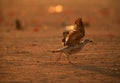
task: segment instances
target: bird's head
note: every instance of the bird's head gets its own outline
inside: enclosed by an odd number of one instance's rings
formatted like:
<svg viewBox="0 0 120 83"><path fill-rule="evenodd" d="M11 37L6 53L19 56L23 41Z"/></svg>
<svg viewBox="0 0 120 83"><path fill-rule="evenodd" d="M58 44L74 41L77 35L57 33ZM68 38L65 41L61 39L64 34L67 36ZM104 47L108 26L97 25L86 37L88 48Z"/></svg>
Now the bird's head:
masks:
<svg viewBox="0 0 120 83"><path fill-rule="evenodd" d="M94 42L92 40L86 39L83 41L87 43L90 42Z"/></svg>

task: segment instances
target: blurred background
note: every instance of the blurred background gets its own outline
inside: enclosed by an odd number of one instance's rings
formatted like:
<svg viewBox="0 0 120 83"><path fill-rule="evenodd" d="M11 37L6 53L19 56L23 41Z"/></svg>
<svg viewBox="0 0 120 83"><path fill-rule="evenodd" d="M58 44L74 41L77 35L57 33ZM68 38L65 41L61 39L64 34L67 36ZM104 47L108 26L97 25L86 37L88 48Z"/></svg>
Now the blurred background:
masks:
<svg viewBox="0 0 120 83"><path fill-rule="evenodd" d="M0 30L6 29L6 28L12 30L12 29L14 30L17 23L16 24L16 20L18 20L21 26L25 29L30 29L35 27L40 28L45 28L54 27L58 28L59 27L63 27L67 25L73 24L75 19L79 17L82 17L85 25L89 28L92 24L92 27L99 28L108 28L113 27L115 28L119 26L120 24L120 9L119 5L120 1L118 0L79 0L0 0Z"/></svg>
<svg viewBox="0 0 120 83"><path fill-rule="evenodd" d="M119 29L120 23L120 0L0 0L0 83L120 83L120 27ZM93 41L93 43L86 45L84 49L79 52L78 54L71 56L71 61L73 61L73 64L68 64L66 56L61 56L63 57L60 61L60 63L54 63L57 59L59 54L54 54L50 51L63 47L61 41L63 37L61 32L65 31L66 26L73 25L75 20L79 17L81 17L85 26L86 33L85 37Z"/></svg>

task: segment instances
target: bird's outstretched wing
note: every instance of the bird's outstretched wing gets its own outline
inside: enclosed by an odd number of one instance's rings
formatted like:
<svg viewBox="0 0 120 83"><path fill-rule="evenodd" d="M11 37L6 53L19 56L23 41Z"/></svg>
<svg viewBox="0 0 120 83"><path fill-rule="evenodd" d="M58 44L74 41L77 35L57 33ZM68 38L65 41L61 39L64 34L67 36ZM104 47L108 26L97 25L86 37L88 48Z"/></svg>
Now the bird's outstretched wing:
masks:
<svg viewBox="0 0 120 83"><path fill-rule="evenodd" d="M63 32L64 39L63 37L62 41L64 44L64 46L73 46L79 43L82 38L84 37L85 33L84 26L81 18L78 18L75 22L74 27L73 25L74 28L72 30Z"/></svg>

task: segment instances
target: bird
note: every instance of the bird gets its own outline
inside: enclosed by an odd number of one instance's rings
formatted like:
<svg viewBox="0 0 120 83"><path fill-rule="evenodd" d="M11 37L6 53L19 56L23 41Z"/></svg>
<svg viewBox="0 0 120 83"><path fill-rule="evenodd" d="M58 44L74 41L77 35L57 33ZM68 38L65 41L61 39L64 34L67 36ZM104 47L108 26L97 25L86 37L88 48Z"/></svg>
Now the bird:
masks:
<svg viewBox="0 0 120 83"><path fill-rule="evenodd" d="M62 54L66 55L67 57L68 62L71 63L72 63L70 59L70 55L77 53L81 50L82 50L82 49L87 43L92 42L92 40L86 39L83 40L76 45L72 46L67 46L63 48L58 49L54 51L51 52L54 53L60 53L59 57L57 59L57 63L61 58Z"/></svg>
<svg viewBox="0 0 120 83"><path fill-rule="evenodd" d="M74 25L69 27L72 29L64 31L63 33L63 37L62 42L64 46L73 46L77 44L79 44L79 43L81 40L85 35L85 31L84 26L82 20L83 19L79 17L76 21L75 19Z"/></svg>

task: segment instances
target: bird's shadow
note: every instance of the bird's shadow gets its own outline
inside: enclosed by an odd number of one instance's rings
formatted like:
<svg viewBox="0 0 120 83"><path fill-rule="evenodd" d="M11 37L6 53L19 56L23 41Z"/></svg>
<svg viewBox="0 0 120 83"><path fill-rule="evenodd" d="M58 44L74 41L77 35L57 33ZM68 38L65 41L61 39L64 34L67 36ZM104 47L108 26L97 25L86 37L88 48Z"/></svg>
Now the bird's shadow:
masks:
<svg viewBox="0 0 120 83"><path fill-rule="evenodd" d="M109 70L111 69L107 68L108 69L100 67L92 66L87 65L87 66L79 64L80 63L74 63L76 64L73 63L69 65L71 65L71 67L79 69L91 71L100 73L101 74L102 74L114 77L119 78L120 76L120 71L119 70L115 71L116 70Z"/></svg>
<svg viewBox="0 0 120 83"><path fill-rule="evenodd" d="M43 64L47 66L47 65L51 66L50 65L54 66L52 65L56 66L54 65L59 66L64 66L74 69L79 69L86 70L99 73L105 75L113 77L118 78L120 77L120 71L119 70L115 71L117 70L110 70L109 68L105 69L107 68L103 68L99 66L99 67L94 66L90 65L92 66L86 65L88 66L78 63L62 63L58 62L60 63L52 62L47 62Z"/></svg>

